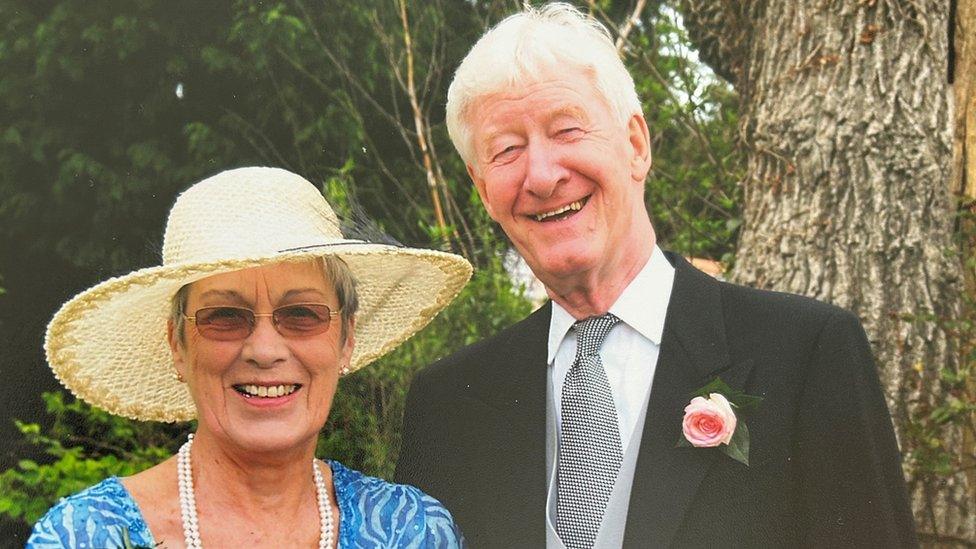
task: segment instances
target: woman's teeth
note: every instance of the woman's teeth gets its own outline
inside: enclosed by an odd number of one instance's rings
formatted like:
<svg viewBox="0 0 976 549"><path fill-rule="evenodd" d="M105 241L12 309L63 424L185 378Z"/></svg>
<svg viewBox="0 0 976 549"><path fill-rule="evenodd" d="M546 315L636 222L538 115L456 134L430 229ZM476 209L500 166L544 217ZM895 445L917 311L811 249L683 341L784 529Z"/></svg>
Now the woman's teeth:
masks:
<svg viewBox="0 0 976 549"><path fill-rule="evenodd" d="M234 389L240 393L248 397L275 398L288 395L296 391L301 386L296 384L291 384L287 385L268 386L248 385L235 385Z"/></svg>

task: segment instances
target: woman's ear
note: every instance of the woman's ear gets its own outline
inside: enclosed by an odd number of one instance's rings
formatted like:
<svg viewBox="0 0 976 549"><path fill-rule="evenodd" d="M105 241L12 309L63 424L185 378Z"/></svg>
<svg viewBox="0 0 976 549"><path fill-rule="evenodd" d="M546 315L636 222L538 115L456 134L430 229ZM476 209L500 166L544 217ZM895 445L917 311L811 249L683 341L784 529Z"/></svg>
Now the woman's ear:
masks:
<svg viewBox="0 0 976 549"><path fill-rule="evenodd" d="M351 316L346 327L345 338L343 345L343 356L345 360L348 360L351 356L355 346L355 332L356 316Z"/></svg>
<svg viewBox="0 0 976 549"><path fill-rule="evenodd" d="M180 334L178 334L172 318L167 323L167 335L172 357L178 380L182 382L185 377L185 363L183 353L185 349L185 345Z"/></svg>
<svg viewBox="0 0 976 549"><path fill-rule="evenodd" d="M344 376L350 372L352 355L355 345L355 326L356 320L354 315L344 327L344 338L338 359L339 375Z"/></svg>

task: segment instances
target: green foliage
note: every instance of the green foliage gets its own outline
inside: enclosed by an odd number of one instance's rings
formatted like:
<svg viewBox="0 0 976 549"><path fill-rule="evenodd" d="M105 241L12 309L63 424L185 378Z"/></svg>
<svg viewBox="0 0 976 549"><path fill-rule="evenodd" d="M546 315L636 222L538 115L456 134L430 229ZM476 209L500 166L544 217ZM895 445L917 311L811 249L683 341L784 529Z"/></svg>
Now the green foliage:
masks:
<svg viewBox="0 0 976 549"><path fill-rule="evenodd" d="M972 442L976 436L976 320L976 293L964 292L962 306L963 314L956 318L942 318L933 314L919 314L903 315L900 320L925 326L938 325L949 335L958 352L958 362L938 366L938 378L934 381L941 385L937 393L947 395L943 402L931 406L923 401L919 402L905 426L905 446L911 448L905 457L906 466L916 471L919 476L937 480L960 472L976 470L976 445ZM957 241L960 250L976 251L976 209L964 205L959 210ZM976 277L976 255L964 255L960 258L969 277ZM944 433L961 429L968 439L962 442L963 448L951 444ZM917 364L915 368L921 381L927 365ZM969 278L970 288L976 287L976 280Z"/></svg>
<svg viewBox="0 0 976 549"><path fill-rule="evenodd" d="M42 448L49 460L43 463L25 459L19 461L17 465L0 473L0 514L32 524L59 498L69 495L111 476L124 476L136 473L169 457L184 438L181 433L187 428L138 422L117 417L78 401L67 403L60 391L42 394L48 412L53 418L52 426L43 432L39 424L16 421L17 427L28 443Z"/></svg>
<svg viewBox="0 0 976 549"><path fill-rule="evenodd" d="M634 35L627 60L644 105L644 112L654 144L654 165L646 186L646 202L659 239L669 248L688 255L718 260L728 265L732 263L736 237L741 223L738 182L743 173L742 158L736 147L737 99L729 84L720 80L699 62L680 23L680 17L666 4L659 4L657 13L651 12L645 19L645 26L652 31Z"/></svg>

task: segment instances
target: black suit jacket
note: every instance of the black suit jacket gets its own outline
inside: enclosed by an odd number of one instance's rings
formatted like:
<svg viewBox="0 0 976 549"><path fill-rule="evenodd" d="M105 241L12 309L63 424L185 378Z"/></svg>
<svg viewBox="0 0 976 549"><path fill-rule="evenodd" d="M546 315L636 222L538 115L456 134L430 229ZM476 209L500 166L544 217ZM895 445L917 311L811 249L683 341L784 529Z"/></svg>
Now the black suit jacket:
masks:
<svg viewBox="0 0 976 549"><path fill-rule="evenodd" d="M694 269L680 257L667 254L676 271L633 482L624 547L900 547L917 545L893 430L866 337L856 317L847 311L799 296L755 290L720 282ZM395 480L415 485L444 502L473 547L544 547L547 480L545 473L547 341L551 308L548 304L518 324L442 360L418 374L409 393L404 420L404 440ZM759 408L745 418L751 437L750 466L744 466L715 449L678 447L683 411L693 392L717 376L732 386L765 398Z"/></svg>

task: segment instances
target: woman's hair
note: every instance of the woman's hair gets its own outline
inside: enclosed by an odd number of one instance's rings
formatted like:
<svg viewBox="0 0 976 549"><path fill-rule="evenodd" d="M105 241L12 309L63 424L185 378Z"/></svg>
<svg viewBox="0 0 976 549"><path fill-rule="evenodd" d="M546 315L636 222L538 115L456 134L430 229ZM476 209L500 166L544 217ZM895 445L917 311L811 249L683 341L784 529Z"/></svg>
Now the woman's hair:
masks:
<svg viewBox="0 0 976 549"><path fill-rule="evenodd" d="M480 97L537 82L548 74L558 74L574 68L582 71L590 77L589 85L594 87L624 126L632 115L643 113L632 77L623 64L607 30L602 24L566 3L552 3L539 8L528 6L521 12L510 16L485 33L466 56L456 71L448 92L446 115L449 134L458 152L467 164L477 168L468 118L472 105Z"/></svg>
<svg viewBox="0 0 976 549"><path fill-rule="evenodd" d="M342 259L332 256L323 256L320 261L325 275L335 290L340 311L341 327L340 340L344 343L347 336L347 331L358 309L358 296L356 288L356 281L350 269ZM185 342L185 326L184 317L191 283L181 287L172 298L170 317L175 332L180 342Z"/></svg>

